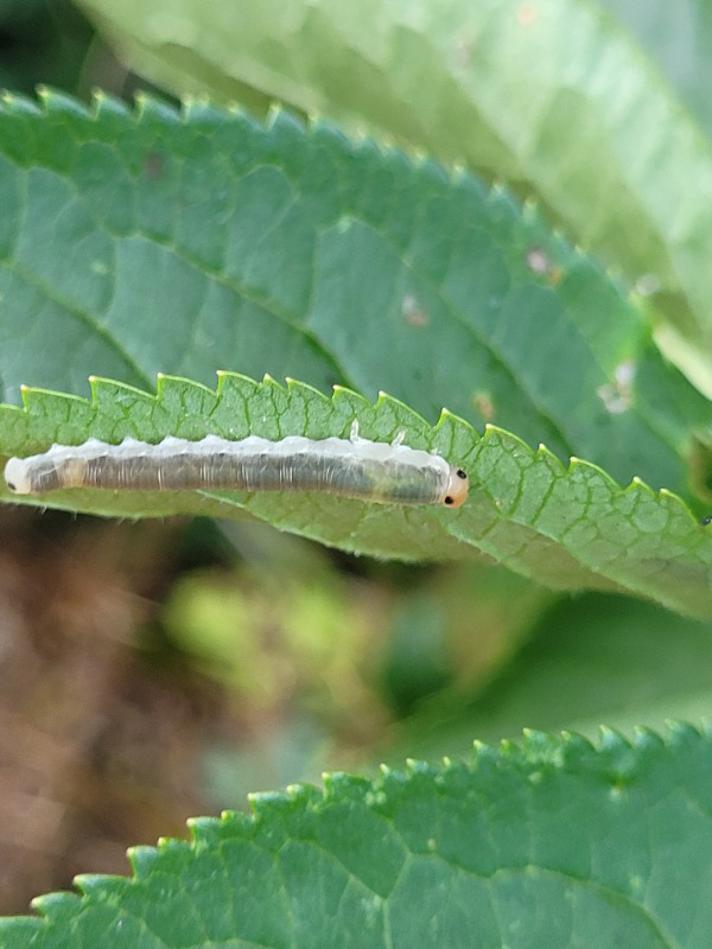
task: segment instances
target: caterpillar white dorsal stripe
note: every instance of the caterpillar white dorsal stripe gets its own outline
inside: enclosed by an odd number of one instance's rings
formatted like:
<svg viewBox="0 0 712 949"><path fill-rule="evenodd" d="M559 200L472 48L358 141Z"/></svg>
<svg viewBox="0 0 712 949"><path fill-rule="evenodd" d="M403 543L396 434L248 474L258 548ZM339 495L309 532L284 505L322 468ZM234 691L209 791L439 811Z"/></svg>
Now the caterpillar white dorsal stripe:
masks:
<svg viewBox="0 0 712 949"><path fill-rule="evenodd" d="M355 422L349 439L331 437L317 440L291 435L275 442L255 435L234 442L212 434L195 442L168 436L156 445L128 438L115 446L93 439L77 446L54 445L46 452L25 458L11 458L5 466L5 479L10 489L17 494L42 494L60 489L89 488L126 491L183 490L311 491L374 502L412 505L431 504L459 507L466 501L469 487L467 474L438 455L403 445L404 432L399 433L391 444L360 438Z"/></svg>

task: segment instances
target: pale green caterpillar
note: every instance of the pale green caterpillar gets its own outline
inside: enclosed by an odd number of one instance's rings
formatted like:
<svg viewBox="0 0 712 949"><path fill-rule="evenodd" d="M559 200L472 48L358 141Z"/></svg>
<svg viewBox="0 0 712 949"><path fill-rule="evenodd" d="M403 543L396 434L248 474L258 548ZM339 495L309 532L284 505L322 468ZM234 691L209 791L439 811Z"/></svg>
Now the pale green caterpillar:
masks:
<svg viewBox="0 0 712 949"><path fill-rule="evenodd" d="M402 445L402 434L391 444L361 439L355 424L350 439L330 438L315 440L293 435L274 442L254 435L235 442L211 435L197 441L169 437L154 445L128 438L116 446L92 439L78 446L54 445L46 452L25 458L10 458L4 472L8 487L17 494L39 494L67 488L93 488L125 491L184 490L309 491L379 503L460 507L467 498L469 487L467 474L436 454Z"/></svg>

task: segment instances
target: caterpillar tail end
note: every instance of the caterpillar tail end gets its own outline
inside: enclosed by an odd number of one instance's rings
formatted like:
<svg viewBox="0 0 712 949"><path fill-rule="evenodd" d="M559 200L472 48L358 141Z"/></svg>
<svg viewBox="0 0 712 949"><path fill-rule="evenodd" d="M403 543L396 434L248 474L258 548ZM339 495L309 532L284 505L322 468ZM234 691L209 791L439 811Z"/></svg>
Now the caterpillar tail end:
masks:
<svg viewBox="0 0 712 949"><path fill-rule="evenodd" d="M10 458L5 467L4 472L4 476L8 487L13 493L20 494L28 494L32 493L31 482L27 471L27 467L24 460L19 458Z"/></svg>

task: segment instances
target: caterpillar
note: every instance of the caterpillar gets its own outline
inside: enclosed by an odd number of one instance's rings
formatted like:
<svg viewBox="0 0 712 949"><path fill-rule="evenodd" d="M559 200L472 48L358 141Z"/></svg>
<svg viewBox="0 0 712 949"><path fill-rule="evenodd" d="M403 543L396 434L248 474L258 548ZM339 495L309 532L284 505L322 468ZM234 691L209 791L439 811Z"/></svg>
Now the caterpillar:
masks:
<svg viewBox="0 0 712 949"><path fill-rule="evenodd" d="M333 437L317 440L291 435L275 442L254 435L235 442L211 434L196 442L169 436L156 445L127 438L116 446L92 439L78 446L53 445L47 452L24 458L12 457L6 464L4 474L9 489L18 494L39 494L69 488L157 491L191 489L265 491L311 491L372 502L412 505L438 504L458 508L467 499L469 484L466 472L450 464L440 455L402 445L403 432L391 444L361 439L355 422L349 440Z"/></svg>

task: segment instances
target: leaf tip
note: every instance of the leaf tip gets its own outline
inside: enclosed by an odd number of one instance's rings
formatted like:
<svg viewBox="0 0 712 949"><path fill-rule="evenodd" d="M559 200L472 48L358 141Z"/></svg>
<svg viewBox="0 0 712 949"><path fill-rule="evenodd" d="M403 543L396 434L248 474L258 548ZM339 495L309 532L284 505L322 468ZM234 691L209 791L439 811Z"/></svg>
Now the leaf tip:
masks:
<svg viewBox="0 0 712 949"><path fill-rule="evenodd" d="M165 100L154 94L139 90L134 95L134 100L136 108L135 113L138 121L143 122L154 117L166 123L176 123L180 121L181 117L173 106Z"/></svg>
<svg viewBox="0 0 712 949"><path fill-rule="evenodd" d="M285 793L280 791L261 791L248 793L247 798L251 808L256 818L260 817L267 811L276 808L282 807L289 802Z"/></svg>
<svg viewBox="0 0 712 949"><path fill-rule="evenodd" d="M670 719L666 719L665 723L670 735L670 742L675 745L684 744L695 741L701 737L701 732L690 723L682 720Z"/></svg>
<svg viewBox="0 0 712 949"><path fill-rule="evenodd" d="M633 728L634 745L639 748L660 748L664 747L664 742L661 736L655 731L648 726L636 725Z"/></svg>
<svg viewBox="0 0 712 949"><path fill-rule="evenodd" d="M629 748L630 744L624 735L617 729L611 726L602 724L598 727L600 748L608 750L616 750Z"/></svg>
<svg viewBox="0 0 712 949"><path fill-rule="evenodd" d="M159 851L154 847L143 845L138 845L127 848L127 858L136 877L139 878L146 876L150 871L159 857Z"/></svg>
<svg viewBox="0 0 712 949"><path fill-rule="evenodd" d="M32 909L49 922L56 923L69 918L76 913L80 900L78 894L70 892L55 892L41 895L32 899L30 904Z"/></svg>
<svg viewBox="0 0 712 949"><path fill-rule="evenodd" d="M286 792L288 796L294 800L299 800L310 796L310 790L307 785L301 782L297 782L295 783L291 783L286 786Z"/></svg>
<svg viewBox="0 0 712 949"><path fill-rule="evenodd" d="M561 729L560 736L562 741L570 751L585 752L590 752L594 750L594 746L588 738L578 732L571 731L566 729Z"/></svg>
<svg viewBox="0 0 712 949"><path fill-rule="evenodd" d="M85 873L74 876L72 881L75 887L83 897L91 899L95 903L107 903L116 898L118 893L125 889L132 882L126 876L115 874Z"/></svg>
<svg viewBox="0 0 712 949"><path fill-rule="evenodd" d="M180 99L182 108L187 111L196 106L201 107L209 106L210 100L209 96L204 92L188 92L181 94Z"/></svg>

